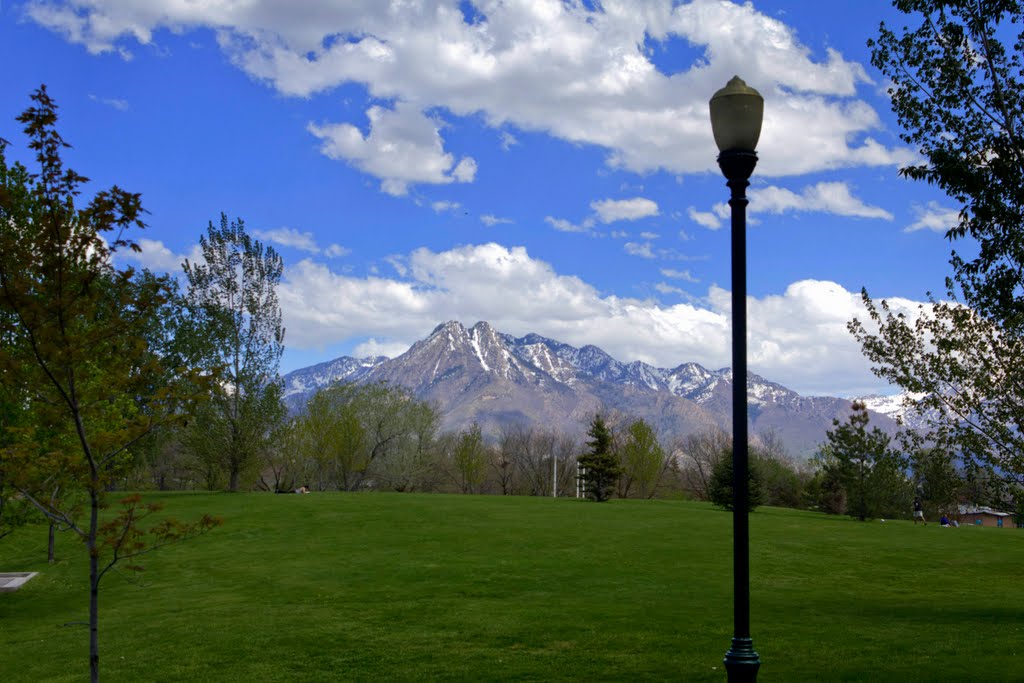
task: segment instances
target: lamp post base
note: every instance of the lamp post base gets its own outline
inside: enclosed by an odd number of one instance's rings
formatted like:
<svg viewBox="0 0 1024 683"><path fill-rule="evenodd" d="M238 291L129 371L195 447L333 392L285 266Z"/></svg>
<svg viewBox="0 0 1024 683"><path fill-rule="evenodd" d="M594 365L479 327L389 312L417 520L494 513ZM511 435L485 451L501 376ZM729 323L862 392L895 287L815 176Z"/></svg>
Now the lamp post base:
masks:
<svg viewBox="0 0 1024 683"><path fill-rule="evenodd" d="M752 638L733 638L731 648L726 654L723 661L728 675L728 682L733 683L755 682L760 664L759 654L753 650Z"/></svg>

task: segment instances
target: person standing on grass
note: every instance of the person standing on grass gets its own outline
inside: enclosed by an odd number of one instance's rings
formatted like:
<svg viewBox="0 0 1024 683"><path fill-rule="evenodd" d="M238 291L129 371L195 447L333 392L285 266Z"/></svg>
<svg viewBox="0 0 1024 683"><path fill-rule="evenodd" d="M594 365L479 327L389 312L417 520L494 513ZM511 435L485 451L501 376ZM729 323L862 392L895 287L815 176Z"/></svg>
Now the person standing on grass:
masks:
<svg viewBox="0 0 1024 683"><path fill-rule="evenodd" d="M913 515L914 523L916 526L919 520L927 525L924 515L923 506L919 497L915 497L913 503Z"/></svg>

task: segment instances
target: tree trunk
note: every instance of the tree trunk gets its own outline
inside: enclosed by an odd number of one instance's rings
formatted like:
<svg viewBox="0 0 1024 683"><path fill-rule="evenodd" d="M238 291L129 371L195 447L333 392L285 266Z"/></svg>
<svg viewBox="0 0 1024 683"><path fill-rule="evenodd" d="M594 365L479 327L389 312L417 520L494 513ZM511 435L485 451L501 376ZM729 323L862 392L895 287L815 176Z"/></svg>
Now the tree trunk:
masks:
<svg viewBox="0 0 1024 683"><path fill-rule="evenodd" d="M48 532L48 564L55 564L55 536L56 526L54 522L50 522Z"/></svg>

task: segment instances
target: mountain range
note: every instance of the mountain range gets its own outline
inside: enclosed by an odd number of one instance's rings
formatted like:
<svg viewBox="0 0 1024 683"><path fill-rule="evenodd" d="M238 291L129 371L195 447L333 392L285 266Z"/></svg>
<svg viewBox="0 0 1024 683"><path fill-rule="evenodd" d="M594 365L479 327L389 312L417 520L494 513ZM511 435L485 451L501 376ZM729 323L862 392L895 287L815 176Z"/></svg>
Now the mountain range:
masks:
<svg viewBox="0 0 1024 683"><path fill-rule="evenodd" d="M709 370L695 363L684 363L672 369L657 368L641 362L621 363L594 345L579 348L534 334L516 337L494 330L487 322L479 322L469 328L454 320L440 325L398 357L340 358L284 374L284 395L290 409L298 413L317 390L336 382L383 382L404 387L419 399L433 402L441 409L443 429L462 429L476 422L487 436L496 436L507 425L522 423L582 435L595 412L612 410L648 421L667 445L675 438L716 427L731 430L732 373L730 369ZM835 418L846 420L852 401L837 397L801 395L781 385L748 372L747 385L751 435L773 430L792 455L807 456L814 452ZM891 432L897 404L890 398L871 396L872 422Z"/></svg>

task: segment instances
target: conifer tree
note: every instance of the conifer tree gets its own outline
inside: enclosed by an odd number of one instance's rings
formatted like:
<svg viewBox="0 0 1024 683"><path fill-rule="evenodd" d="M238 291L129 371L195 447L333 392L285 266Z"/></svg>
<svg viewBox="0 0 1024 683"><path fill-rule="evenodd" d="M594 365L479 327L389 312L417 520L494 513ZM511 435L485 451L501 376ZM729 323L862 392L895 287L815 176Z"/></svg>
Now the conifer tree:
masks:
<svg viewBox="0 0 1024 683"><path fill-rule="evenodd" d="M597 502L603 502L610 499L621 474L621 467L612 449L613 443L613 434L599 413L593 418L587 435L591 438L587 443L590 450L579 458L580 476L588 498Z"/></svg>

